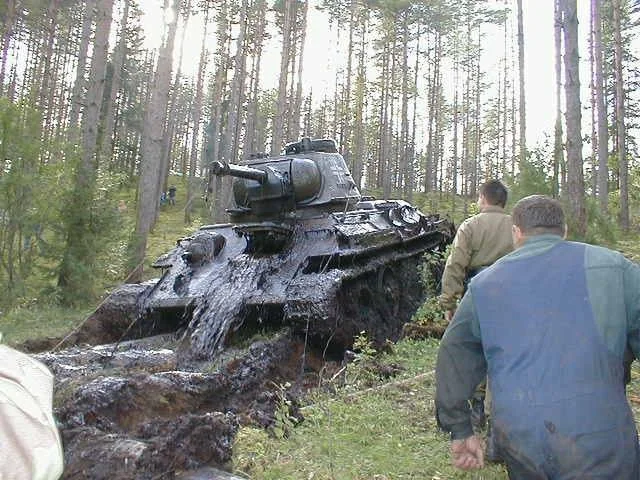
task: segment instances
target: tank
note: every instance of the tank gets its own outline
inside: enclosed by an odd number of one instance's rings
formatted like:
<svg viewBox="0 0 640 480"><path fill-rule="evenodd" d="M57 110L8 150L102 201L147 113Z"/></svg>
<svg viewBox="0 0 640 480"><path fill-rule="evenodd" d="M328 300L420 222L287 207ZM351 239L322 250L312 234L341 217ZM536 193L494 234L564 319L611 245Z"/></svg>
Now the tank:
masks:
<svg viewBox="0 0 640 480"><path fill-rule="evenodd" d="M230 343L251 335L285 328L326 352L339 352L352 345L355 336L363 332L377 344L397 339L402 328L425 298L425 292L419 277L419 267L425 252L442 252L451 241L455 232L454 224L436 214L425 214L403 200L377 200L361 195L343 158L338 152L334 140L304 138L286 146L283 155L272 157L257 155L236 165L218 162L210 164L211 174L233 177L233 206L227 210L230 222L203 226L191 236L179 239L173 249L152 264L160 273L159 279L139 285L124 285L102 306L102 318L108 316L115 341L123 338L175 331L181 336L181 351L193 358L212 359ZM103 330L105 320L97 320Z"/></svg>

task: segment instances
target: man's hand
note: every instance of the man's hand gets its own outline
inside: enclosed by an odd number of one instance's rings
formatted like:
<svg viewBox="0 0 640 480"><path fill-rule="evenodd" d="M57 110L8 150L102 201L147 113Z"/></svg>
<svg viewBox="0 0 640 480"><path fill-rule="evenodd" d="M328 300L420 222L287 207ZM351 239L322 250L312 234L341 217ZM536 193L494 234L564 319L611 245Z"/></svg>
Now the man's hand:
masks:
<svg viewBox="0 0 640 480"><path fill-rule="evenodd" d="M484 446L482 441L477 435L472 435L463 440L453 440L451 444L452 463L456 467L463 470L469 470L483 468L484 466Z"/></svg>
<svg viewBox="0 0 640 480"><path fill-rule="evenodd" d="M450 323L455 313L455 309L450 309L445 311L444 316L445 320L449 323Z"/></svg>

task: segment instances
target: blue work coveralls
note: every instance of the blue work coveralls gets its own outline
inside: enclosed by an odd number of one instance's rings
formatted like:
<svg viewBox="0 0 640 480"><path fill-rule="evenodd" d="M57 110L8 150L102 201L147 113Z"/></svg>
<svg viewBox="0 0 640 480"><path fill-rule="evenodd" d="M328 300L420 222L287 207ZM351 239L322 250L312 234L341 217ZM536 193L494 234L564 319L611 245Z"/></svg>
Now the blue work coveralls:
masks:
<svg viewBox="0 0 640 480"><path fill-rule="evenodd" d="M623 377L623 355L627 343L637 358L640 351L640 268L618 253L604 248L566 241L554 234L530 237L521 248L503 258L474 278L442 340L436 367L436 406L439 424L456 440L472 435L468 403L476 386L487 373L492 394L492 418L494 441L499 454L505 459L511 479L577 479L592 478L626 480L640 478L640 458L634 418L625 396Z"/></svg>

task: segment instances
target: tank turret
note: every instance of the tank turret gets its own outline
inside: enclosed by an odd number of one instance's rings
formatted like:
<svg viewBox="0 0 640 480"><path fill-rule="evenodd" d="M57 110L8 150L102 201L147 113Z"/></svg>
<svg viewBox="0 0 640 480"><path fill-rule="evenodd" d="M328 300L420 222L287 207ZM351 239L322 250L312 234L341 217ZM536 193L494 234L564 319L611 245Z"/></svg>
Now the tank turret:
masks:
<svg viewBox="0 0 640 480"><path fill-rule="evenodd" d="M227 175L235 177L233 188L235 207L228 210L234 220L239 218L246 219L252 217L256 220L277 217L305 216L319 209L330 212L344 210L360 201L360 193L343 158L338 152L334 141L329 139L313 140L304 137L301 141L287 144L284 155L273 157L256 157L246 160L240 165L217 162L211 164L211 173L221 176Z"/></svg>

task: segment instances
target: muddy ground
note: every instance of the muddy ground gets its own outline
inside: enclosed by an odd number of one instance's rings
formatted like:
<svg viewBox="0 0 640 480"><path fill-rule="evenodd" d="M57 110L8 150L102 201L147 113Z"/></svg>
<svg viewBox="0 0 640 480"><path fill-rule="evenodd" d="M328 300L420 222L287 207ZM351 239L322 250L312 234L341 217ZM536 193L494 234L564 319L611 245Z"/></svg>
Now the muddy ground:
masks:
<svg viewBox="0 0 640 480"><path fill-rule="evenodd" d="M321 346L305 343L310 336L285 328L262 337L246 338L227 348L213 360L196 360L183 354L181 333L176 331L143 338L123 340L130 332L132 313L112 302L61 343L59 339L25 343L22 350L50 350L35 355L50 367L56 378L54 406L64 444L65 456L65 479L181 479L185 480L238 478L231 475L232 443L240 426L249 424L270 430L275 426L275 411L286 408L290 417L304 421L298 409L300 398L310 389L316 388L342 368L349 357L342 354L329 356ZM416 329L404 330L408 336L416 336ZM421 330L421 334L440 334Z"/></svg>
<svg viewBox="0 0 640 480"><path fill-rule="evenodd" d="M48 365L56 376L54 407L64 444L65 456L65 479L131 479L224 478L222 470L230 470L233 438L242 424L259 425L267 429L274 426L274 412L279 408L287 408L292 417L302 419L297 409L297 398L318 381L320 369L331 369L336 362L322 362L296 338L285 330L266 340L257 341L243 349L230 349L214 362L179 365L176 335L162 335L144 339L96 346L78 345L53 353L40 353L35 356Z"/></svg>

